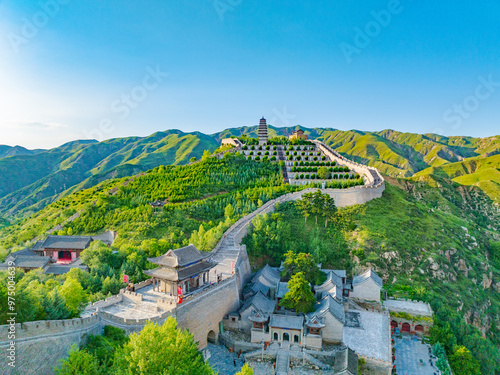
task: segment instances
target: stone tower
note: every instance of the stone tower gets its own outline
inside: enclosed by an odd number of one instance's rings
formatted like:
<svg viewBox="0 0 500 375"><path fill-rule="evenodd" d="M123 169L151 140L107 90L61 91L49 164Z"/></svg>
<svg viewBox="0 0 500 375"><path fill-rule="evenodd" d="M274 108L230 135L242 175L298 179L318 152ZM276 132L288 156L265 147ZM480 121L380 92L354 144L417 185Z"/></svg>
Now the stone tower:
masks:
<svg viewBox="0 0 500 375"><path fill-rule="evenodd" d="M260 120L258 131L259 145L263 145L267 144L268 134L267 129L267 125L266 120L263 116Z"/></svg>

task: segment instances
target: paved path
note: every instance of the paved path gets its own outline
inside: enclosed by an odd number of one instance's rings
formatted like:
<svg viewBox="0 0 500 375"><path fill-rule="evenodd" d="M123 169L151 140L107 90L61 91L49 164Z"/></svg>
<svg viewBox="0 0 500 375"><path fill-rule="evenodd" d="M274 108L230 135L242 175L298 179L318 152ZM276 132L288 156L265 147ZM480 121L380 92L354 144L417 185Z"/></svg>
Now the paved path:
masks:
<svg viewBox="0 0 500 375"><path fill-rule="evenodd" d="M396 359L395 362L397 373L399 375L429 375L440 374L440 372L435 365L435 360L432 361L433 366L429 361L430 359L428 351L429 345L423 344L419 341L412 341L409 336L406 336L401 339L395 338L395 346L396 350L395 355ZM420 364L420 358L423 362L423 365Z"/></svg>

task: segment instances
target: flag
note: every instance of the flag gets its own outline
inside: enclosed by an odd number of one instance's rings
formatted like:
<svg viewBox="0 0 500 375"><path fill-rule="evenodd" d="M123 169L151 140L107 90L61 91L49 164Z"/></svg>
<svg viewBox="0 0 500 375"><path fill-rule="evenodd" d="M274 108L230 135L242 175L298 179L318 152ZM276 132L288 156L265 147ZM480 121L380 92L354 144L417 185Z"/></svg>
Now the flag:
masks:
<svg viewBox="0 0 500 375"><path fill-rule="evenodd" d="M182 287L178 286L177 289L177 295L180 296L183 294L182 289Z"/></svg>
<svg viewBox="0 0 500 375"><path fill-rule="evenodd" d="M129 281L129 276L124 274L123 277L123 281L124 283L128 283Z"/></svg>
<svg viewBox="0 0 500 375"><path fill-rule="evenodd" d="M181 304L183 300L181 296L178 296L177 299L177 304Z"/></svg>

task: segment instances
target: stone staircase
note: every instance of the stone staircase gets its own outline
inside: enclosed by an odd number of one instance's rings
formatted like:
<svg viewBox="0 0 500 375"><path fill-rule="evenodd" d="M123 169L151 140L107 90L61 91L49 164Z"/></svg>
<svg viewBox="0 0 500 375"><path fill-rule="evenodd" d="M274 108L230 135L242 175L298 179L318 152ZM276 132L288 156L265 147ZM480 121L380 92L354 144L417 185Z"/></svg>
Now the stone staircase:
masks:
<svg viewBox="0 0 500 375"><path fill-rule="evenodd" d="M290 355L288 351L286 350L279 350L277 354L276 361L276 375L287 375L289 370L290 359Z"/></svg>

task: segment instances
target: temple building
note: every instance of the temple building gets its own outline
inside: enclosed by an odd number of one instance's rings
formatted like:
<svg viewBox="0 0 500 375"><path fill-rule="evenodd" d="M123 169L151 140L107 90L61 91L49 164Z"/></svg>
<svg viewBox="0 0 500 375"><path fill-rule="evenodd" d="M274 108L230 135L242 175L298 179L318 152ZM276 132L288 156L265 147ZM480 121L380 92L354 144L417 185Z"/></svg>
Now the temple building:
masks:
<svg viewBox="0 0 500 375"><path fill-rule="evenodd" d="M174 250L170 250L163 255L153 258L148 258L148 261L159 266L158 268L142 271L147 275L152 277L153 285L153 290L161 292L174 297L191 293L209 283L209 272L216 264L206 259L211 254L200 252L194 245L190 244L188 246Z"/></svg>
<svg viewBox="0 0 500 375"><path fill-rule="evenodd" d="M93 238L89 236L68 236L50 235L43 241L37 241L31 250L37 255L49 257L54 261L58 263L70 263L79 258L81 252L87 248L93 240Z"/></svg>
<svg viewBox="0 0 500 375"><path fill-rule="evenodd" d="M268 136L268 130L266 120L263 116L260 120L258 131L259 145L263 145L267 144Z"/></svg>
<svg viewBox="0 0 500 375"><path fill-rule="evenodd" d="M289 136L289 140L299 139L306 140L307 140L307 136L302 129L298 129L298 130L293 131L292 135Z"/></svg>

